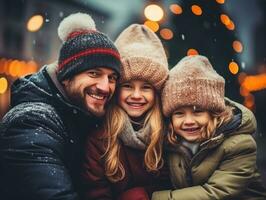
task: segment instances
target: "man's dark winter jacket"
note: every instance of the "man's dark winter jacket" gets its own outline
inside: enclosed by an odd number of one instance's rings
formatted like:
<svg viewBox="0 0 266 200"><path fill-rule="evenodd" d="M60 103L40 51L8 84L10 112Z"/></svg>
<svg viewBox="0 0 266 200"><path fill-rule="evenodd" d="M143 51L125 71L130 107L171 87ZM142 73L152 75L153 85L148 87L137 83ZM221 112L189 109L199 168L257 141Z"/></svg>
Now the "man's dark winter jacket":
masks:
<svg viewBox="0 0 266 200"><path fill-rule="evenodd" d="M56 80L54 70L56 65L50 65L43 68L37 73L18 80L12 85L11 109L4 117L1 125L0 140L0 173L1 189L0 200L20 199L35 200L46 200L50 199L63 200L74 200L78 199L78 177L80 161L83 142L86 135L91 127L95 126L96 120L92 118L89 114L70 104L64 96L59 84Z"/></svg>

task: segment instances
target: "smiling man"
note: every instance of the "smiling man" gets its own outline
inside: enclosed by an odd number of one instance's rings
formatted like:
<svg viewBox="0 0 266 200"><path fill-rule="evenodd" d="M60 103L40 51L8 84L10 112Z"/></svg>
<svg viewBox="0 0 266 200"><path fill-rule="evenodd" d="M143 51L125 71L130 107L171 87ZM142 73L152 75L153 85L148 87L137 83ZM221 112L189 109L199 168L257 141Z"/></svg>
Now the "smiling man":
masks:
<svg viewBox="0 0 266 200"><path fill-rule="evenodd" d="M79 180L79 169L85 138L105 114L106 109L115 91L117 80L120 74L120 56L112 41L104 34L96 30L94 22L88 14L76 13L65 18L60 24L58 30L59 37L63 40L58 62L45 66L38 72L20 79L15 82L12 87L11 108L4 118L1 125L0 146L0 155L1 179L4 189L4 194L1 194L1 199L25 199L29 200L44 199L78 200Z"/></svg>

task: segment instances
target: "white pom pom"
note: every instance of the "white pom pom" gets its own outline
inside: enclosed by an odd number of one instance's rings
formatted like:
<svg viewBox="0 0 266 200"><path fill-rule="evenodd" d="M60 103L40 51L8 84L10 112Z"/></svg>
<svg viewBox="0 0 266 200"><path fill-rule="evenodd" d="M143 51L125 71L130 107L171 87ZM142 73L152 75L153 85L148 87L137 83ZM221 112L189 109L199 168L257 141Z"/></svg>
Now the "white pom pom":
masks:
<svg viewBox="0 0 266 200"><path fill-rule="evenodd" d="M70 33L75 32L73 31L90 30L96 30L95 22L94 21L91 17L90 15L83 13L74 13L76 14L72 14L62 20L58 28L58 34L59 38L63 41L67 41L66 40Z"/></svg>

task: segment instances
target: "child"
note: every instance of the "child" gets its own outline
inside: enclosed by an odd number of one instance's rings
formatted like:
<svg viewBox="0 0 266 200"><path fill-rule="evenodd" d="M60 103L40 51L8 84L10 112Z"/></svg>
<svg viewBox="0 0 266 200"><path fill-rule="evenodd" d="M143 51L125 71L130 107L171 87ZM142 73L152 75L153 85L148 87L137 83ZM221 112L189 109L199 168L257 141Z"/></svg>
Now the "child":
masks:
<svg viewBox="0 0 266 200"><path fill-rule="evenodd" d="M232 105L226 105L224 98L224 88L225 82L223 78L215 71L207 58L203 56L187 56L180 61L170 72L169 78L165 84L162 94L163 113L170 118L168 140L170 144L168 159L172 183L175 189L171 190L161 191L153 193L152 200L182 199L186 200L239 199L266 199L265 190L259 180L259 174L256 167L256 144L251 134L256 130L246 122L247 126L239 128L242 122L249 118L253 114L249 111L242 109L242 113L237 107L241 109L241 105L237 105L234 110Z"/></svg>
<svg viewBox="0 0 266 200"><path fill-rule="evenodd" d="M106 120L103 128L99 127L87 140L86 153L86 159L84 165L83 177L85 189L85 195L86 199L111 199L149 199L153 191L161 190L170 188L170 179L168 175L168 167L163 167L162 153L162 143L164 129L163 122L163 117L161 112L159 91L166 80L168 76L168 65L166 56L160 40L152 31L143 25L134 24L125 29L119 36L115 43L120 53L122 62L120 85L118 86L117 103L107 113Z"/></svg>

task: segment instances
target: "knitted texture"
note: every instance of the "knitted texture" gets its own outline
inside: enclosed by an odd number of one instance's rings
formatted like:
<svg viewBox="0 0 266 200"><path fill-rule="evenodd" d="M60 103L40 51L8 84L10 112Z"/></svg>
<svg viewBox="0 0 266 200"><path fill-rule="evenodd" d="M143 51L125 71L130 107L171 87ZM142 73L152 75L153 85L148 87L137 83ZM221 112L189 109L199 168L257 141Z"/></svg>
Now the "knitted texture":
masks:
<svg viewBox="0 0 266 200"><path fill-rule="evenodd" d="M77 13L69 16L64 19L60 24L58 28L58 34L63 42L60 52L58 63L57 77L60 82L64 80L72 77L77 74L87 70L99 67L104 67L112 69L118 73L119 76L120 72L120 64L121 66L120 56L117 49L112 41L104 34L96 30L95 24L93 20L89 15L82 13Z"/></svg>
<svg viewBox="0 0 266 200"><path fill-rule="evenodd" d="M158 90L160 90L168 76L168 64L166 55L163 46L161 42L155 33L153 33L150 29L143 25L133 24L127 28L120 34L115 43L120 53L121 57L122 66L121 73L121 82L124 82L132 80L142 80L147 81L151 84Z"/></svg>
<svg viewBox="0 0 266 200"><path fill-rule="evenodd" d="M188 56L184 58L175 66L171 69L169 74L169 78L166 82L164 87L162 91L162 103L163 111L164 115L168 117L178 108L185 106L194 106L211 111L223 111L225 108L224 95L224 91L225 83L224 78L219 75L213 68L211 64L207 58L199 55L193 56Z"/></svg>

